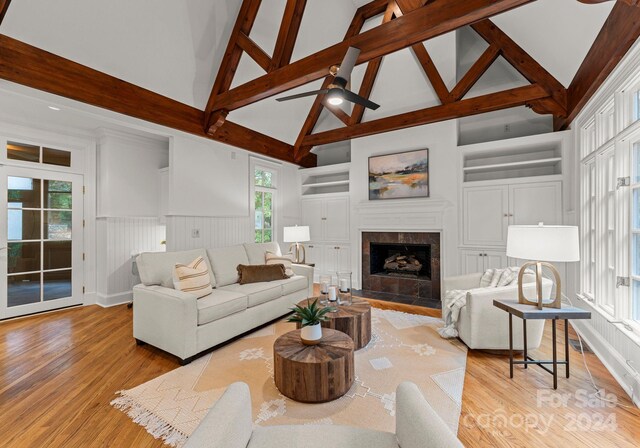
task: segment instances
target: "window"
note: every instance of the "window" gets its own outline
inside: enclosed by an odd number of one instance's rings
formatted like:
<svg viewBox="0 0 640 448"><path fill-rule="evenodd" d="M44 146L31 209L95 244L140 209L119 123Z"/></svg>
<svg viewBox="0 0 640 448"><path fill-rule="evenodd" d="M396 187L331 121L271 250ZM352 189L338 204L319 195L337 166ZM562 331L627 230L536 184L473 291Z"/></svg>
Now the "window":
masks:
<svg viewBox="0 0 640 448"><path fill-rule="evenodd" d="M614 301L616 293L616 257L615 238L616 230L615 211L616 185L614 148L612 147L603 152L600 157L600 189L598 196L600 203L598 207L600 221L598 236L598 246L600 253L597 258L601 292L598 296L598 301L605 311L612 315L614 314Z"/></svg>
<svg viewBox="0 0 640 448"><path fill-rule="evenodd" d="M254 180L254 220L255 242L259 243L266 242L270 242L275 240L275 232L274 234L275 223L276 176L276 171L257 165L253 168Z"/></svg>
<svg viewBox="0 0 640 448"><path fill-rule="evenodd" d="M24 162L39 163L67 167L71 167L71 152L65 150L55 149L27 144L9 141L6 146L6 153L7 159Z"/></svg>
<svg viewBox="0 0 640 448"><path fill-rule="evenodd" d="M631 264L630 269L631 273L630 277L631 285L631 316L633 320L640 321L640 144L636 143L632 150L632 167L630 193L629 198L631 202L631 220L630 244Z"/></svg>

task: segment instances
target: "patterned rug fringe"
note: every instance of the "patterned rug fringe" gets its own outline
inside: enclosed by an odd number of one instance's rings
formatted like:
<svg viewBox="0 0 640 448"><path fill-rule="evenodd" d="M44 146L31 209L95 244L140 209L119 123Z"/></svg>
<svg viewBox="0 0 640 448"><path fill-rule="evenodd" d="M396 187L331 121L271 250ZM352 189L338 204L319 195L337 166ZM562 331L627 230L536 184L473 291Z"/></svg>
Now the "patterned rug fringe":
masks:
<svg viewBox="0 0 640 448"><path fill-rule="evenodd" d="M184 434L139 404L131 397L123 395L124 391L119 391L120 396L109 403L116 408L124 412L137 424L141 426L156 439L162 439L164 443L173 447L182 447L186 442L188 437Z"/></svg>

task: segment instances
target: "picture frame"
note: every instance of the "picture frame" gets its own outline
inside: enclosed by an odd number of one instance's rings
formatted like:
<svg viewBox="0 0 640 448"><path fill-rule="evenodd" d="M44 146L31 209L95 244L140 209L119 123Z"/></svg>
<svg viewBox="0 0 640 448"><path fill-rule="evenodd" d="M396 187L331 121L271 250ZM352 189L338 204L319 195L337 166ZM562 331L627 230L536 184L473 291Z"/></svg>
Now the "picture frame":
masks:
<svg viewBox="0 0 640 448"><path fill-rule="evenodd" d="M430 197L429 178L429 148L372 156L368 158L369 200L405 199L410 198L426 198Z"/></svg>

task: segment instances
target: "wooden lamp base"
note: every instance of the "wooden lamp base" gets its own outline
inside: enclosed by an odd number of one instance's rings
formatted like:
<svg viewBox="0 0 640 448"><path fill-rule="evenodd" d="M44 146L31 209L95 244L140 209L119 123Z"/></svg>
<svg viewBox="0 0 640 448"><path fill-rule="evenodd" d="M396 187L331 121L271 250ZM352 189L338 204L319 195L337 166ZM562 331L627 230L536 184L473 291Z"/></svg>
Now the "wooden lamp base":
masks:
<svg viewBox="0 0 640 448"><path fill-rule="evenodd" d="M304 264L306 256L305 249L304 245L300 243L292 243L289 248L289 252L293 253L294 255L294 263L300 264Z"/></svg>
<svg viewBox="0 0 640 448"><path fill-rule="evenodd" d="M541 311L544 307L555 308L561 308L561 280L560 275L556 268L551 264L546 262L528 262L523 264L518 275L518 302L522 304L536 305ZM556 288L556 298L551 302L543 302L542 291L542 270L543 266L548 268L553 274L555 278ZM535 265L536 269L536 283L537 301L532 301L526 298L523 292L523 277L527 268Z"/></svg>

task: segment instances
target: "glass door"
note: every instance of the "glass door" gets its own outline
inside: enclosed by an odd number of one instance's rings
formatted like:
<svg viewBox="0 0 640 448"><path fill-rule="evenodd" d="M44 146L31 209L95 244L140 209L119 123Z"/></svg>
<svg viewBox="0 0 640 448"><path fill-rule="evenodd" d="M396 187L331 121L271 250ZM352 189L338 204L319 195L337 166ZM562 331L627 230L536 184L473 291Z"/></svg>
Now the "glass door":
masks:
<svg viewBox="0 0 640 448"><path fill-rule="evenodd" d="M82 303L83 214L82 203L83 176L36 169L5 166L0 168L0 213L3 217L0 222L0 319L13 317L65 307Z"/></svg>

